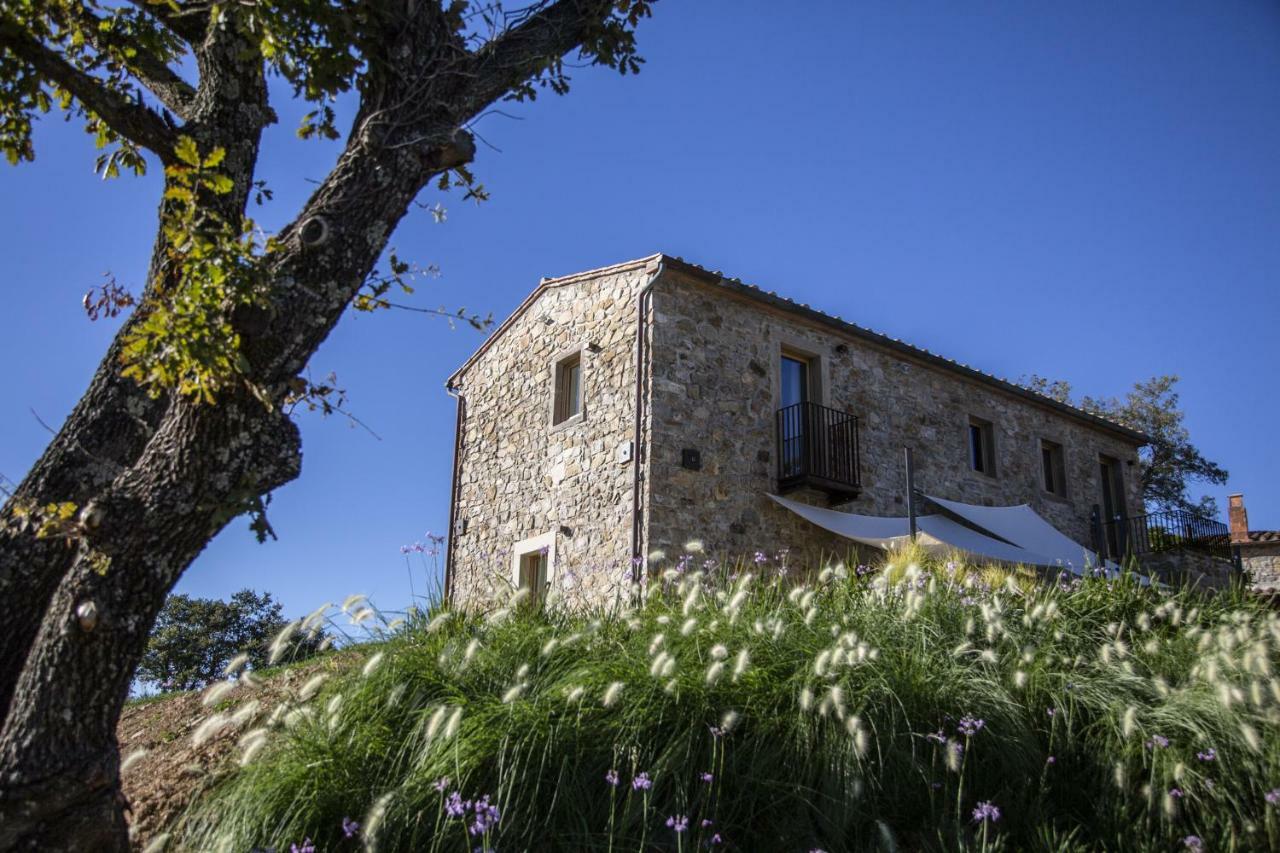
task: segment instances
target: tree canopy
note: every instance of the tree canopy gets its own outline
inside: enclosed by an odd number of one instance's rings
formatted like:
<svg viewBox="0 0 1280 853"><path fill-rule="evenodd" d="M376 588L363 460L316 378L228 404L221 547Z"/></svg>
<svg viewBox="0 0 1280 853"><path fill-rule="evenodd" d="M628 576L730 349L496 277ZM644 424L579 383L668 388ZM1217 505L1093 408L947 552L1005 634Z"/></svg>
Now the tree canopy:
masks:
<svg viewBox="0 0 1280 853"><path fill-rule="evenodd" d="M228 663L241 654L247 655L247 665L253 669L263 669L271 662L270 641L289 624L282 614L282 606L267 592L257 593L250 589L242 589L226 600L193 597L181 594L170 594L158 616L147 647L137 670L137 678L166 691L199 689L224 677ZM313 656L327 642L323 630L300 636L290 647L290 661Z"/></svg>
<svg viewBox="0 0 1280 853"><path fill-rule="evenodd" d="M301 406L327 408L335 387L307 380L309 360L349 307L368 310L389 306L388 292L407 289L412 265L393 256L376 269L398 224L423 190L459 187L472 197L484 194L469 168L477 150L469 126L499 102L567 92L575 65L600 65L628 75L641 69L634 30L651 12L653 0L536 0L517 7L475 0L247 0L11 0L0 5L0 150L17 166L38 156L31 129L42 115L59 112L83 125L99 149L96 167L105 178L162 167L163 189L149 269L135 294L113 281L84 299L88 315L125 317L81 400L0 511L0 594L12 605L0 643L0 770L0 846L93 851L128 848L119 790L114 725L167 594L192 560L230 520L249 513L259 538L272 534L264 512L271 491L300 475L302 439L290 415ZM307 110L298 135L342 141L335 165L277 234L261 234L246 207L269 193L256 169L263 134L278 121L267 82L276 77ZM342 95L352 115L334 109Z"/></svg>

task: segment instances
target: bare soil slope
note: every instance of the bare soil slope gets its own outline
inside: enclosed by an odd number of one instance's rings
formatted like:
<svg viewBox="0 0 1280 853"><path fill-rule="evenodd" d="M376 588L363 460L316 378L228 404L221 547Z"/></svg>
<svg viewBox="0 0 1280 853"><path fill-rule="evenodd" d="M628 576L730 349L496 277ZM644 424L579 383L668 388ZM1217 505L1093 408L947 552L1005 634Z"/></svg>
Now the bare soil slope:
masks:
<svg viewBox="0 0 1280 853"><path fill-rule="evenodd" d="M364 653L352 650L322 657L237 685L206 707L207 691L174 694L133 703L125 707L117 731L123 765L122 776L123 790L129 804L130 831L135 848L140 850L165 833L197 795L235 768L243 752L240 741L245 732L265 724L281 706L297 700L299 690L317 674L333 674L344 670L363 659ZM209 721L218 714L228 722Z"/></svg>

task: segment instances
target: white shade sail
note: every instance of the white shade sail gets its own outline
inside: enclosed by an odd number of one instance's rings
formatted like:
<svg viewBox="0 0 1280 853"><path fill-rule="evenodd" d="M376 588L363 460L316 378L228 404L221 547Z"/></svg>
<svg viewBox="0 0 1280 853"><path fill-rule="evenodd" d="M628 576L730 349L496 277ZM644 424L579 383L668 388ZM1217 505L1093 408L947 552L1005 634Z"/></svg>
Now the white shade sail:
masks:
<svg viewBox="0 0 1280 853"><path fill-rule="evenodd" d="M931 501L975 525L1028 549L1052 556L1057 563L1078 568L1099 565L1097 554L1066 536L1026 504L1001 507L987 507L946 500L932 496L926 496Z"/></svg>
<svg viewBox="0 0 1280 853"><path fill-rule="evenodd" d="M934 553L958 550L974 556L1009 563L1063 568L1082 575L1086 566L1095 564L1096 555L1060 532L1026 505L1007 507L983 507L929 497L932 501L982 530L975 530L941 514L917 516L917 543ZM770 494L775 502L814 524L848 539L882 549L892 548L910 538L909 519L859 515L818 507Z"/></svg>

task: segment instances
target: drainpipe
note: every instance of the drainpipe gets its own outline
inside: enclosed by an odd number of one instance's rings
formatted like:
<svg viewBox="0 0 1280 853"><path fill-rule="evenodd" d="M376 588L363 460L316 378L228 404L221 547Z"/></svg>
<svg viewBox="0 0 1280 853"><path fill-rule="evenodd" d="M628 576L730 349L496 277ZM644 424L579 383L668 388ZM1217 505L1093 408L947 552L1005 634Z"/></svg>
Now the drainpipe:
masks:
<svg viewBox="0 0 1280 853"><path fill-rule="evenodd" d="M446 604L451 602L453 585L455 542L457 531L457 509L460 480L462 441L465 418L466 400L461 394L461 386L446 386L446 391L456 402L455 442L452 468L450 509L449 514L444 582L443 600Z"/></svg>
<svg viewBox="0 0 1280 853"><path fill-rule="evenodd" d="M648 457L642 442L645 368L647 359L646 333L648 326L647 312L651 303L651 290L665 269L665 259L660 259L657 268L637 295L635 414L632 462L633 466L632 557L632 580L638 598L642 558L641 545L643 522L641 507L641 462Z"/></svg>

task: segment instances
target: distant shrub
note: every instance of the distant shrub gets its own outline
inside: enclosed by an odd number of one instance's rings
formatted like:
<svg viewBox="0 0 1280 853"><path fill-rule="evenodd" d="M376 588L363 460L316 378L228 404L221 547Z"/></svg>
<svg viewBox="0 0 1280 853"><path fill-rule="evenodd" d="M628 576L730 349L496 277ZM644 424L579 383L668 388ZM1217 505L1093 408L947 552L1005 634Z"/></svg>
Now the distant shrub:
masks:
<svg viewBox="0 0 1280 853"><path fill-rule="evenodd" d="M282 615L282 607L268 592L258 593L245 589L233 594L229 601L192 597L180 594L170 594L158 617L135 677L139 680L167 692L199 689L224 677L224 670L232 659L243 652L250 668L260 669L269 663L271 640L289 623ZM289 647L289 660L297 660L314 655L325 641L323 631L314 631L297 638Z"/></svg>
<svg viewBox="0 0 1280 853"><path fill-rule="evenodd" d="M250 733L256 757L194 808L183 828L185 845L200 850L286 849L309 838L321 850L635 850L1073 850L1268 849L1280 844L1280 685L1275 678L1280 618L1232 591L1215 597L1145 587L1132 577L1052 582L900 554L878 572L830 567L802 582L780 577L772 562L707 573L670 571L651 582L644 605L632 611L585 613L511 606L486 614L443 611L413 619L358 671L331 681L268 734Z"/></svg>

